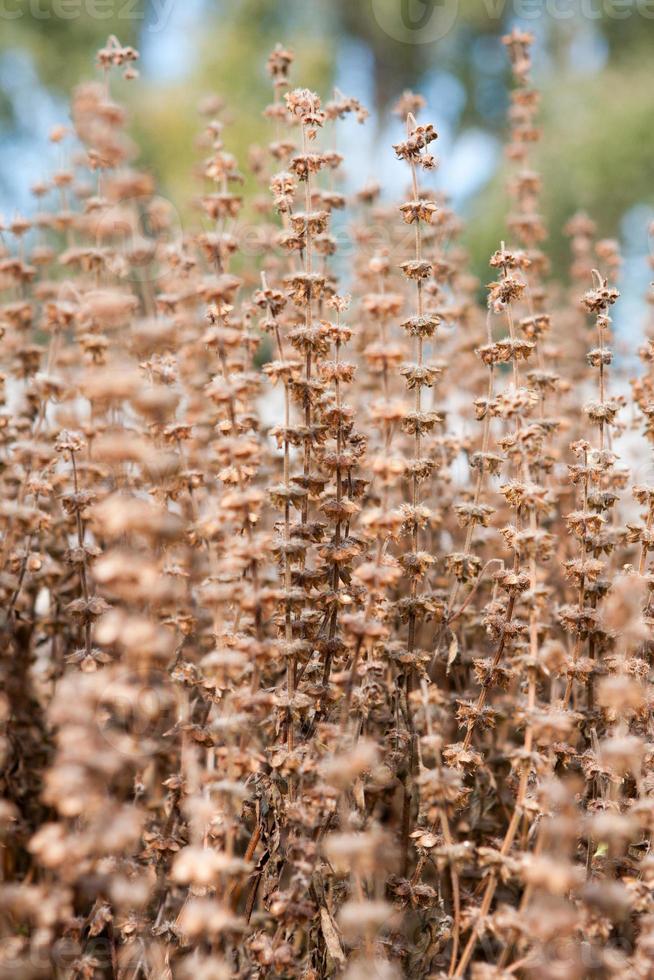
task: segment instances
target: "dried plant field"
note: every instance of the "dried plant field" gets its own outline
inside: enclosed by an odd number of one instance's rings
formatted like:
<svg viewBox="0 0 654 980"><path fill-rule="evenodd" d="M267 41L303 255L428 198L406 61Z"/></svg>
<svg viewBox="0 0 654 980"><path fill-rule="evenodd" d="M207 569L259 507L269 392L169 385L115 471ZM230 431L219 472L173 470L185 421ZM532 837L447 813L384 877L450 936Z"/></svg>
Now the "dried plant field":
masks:
<svg viewBox="0 0 654 980"><path fill-rule="evenodd" d="M0 980L183 978L537 978L541 980L654 977L654 773L652 594L654 589L654 323L630 385L613 362L612 308L619 295L620 250L582 213L569 220L570 280L551 279L533 150L539 139L539 100L530 78L530 36L517 30L503 40L513 71L507 149L510 206L485 285L470 274L459 220L433 185L437 133L422 97L406 91L396 105L407 135L389 151L406 164L406 199L389 204L381 188L364 179L346 199L340 178L349 161L334 149L343 118L367 119L363 105L337 91L330 101L295 85L292 54L278 45L268 59L272 102L262 113L260 145L242 162L230 154L229 108L210 98L201 106L196 227L182 227L150 175L137 168L125 110L116 99L121 73L137 86L136 53L112 37L98 55L98 77L72 93L71 124L51 132L62 166L35 190L34 214L7 220L0 247L0 358L4 396L0 420L2 844Z"/></svg>

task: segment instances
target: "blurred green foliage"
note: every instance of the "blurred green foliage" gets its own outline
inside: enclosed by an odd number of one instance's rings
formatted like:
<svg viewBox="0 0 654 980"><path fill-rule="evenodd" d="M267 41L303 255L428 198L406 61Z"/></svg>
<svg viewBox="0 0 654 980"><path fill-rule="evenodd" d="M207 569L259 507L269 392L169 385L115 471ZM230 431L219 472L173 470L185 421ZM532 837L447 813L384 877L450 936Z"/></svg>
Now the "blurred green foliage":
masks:
<svg viewBox="0 0 654 980"><path fill-rule="evenodd" d="M293 76L308 87L323 91L329 88L334 54L330 37L319 38L293 30L281 32L279 18L272 15L270 0L243 0L237 4L230 3L223 17L214 13L209 22L211 26L197 38L198 57L190 79L151 86L139 84L138 98L132 100L132 108L145 161L151 166L174 201L183 202L197 187L188 179L199 158L195 143L202 121L198 114L198 106L204 96L215 94L223 98L227 108L220 114L225 123L224 139L226 147L236 155L243 171L247 171L247 157L250 146L265 145L272 137L272 125L262 119L262 110L272 99L272 86L265 67L267 57L277 41L282 41L296 52Z"/></svg>
<svg viewBox="0 0 654 980"><path fill-rule="evenodd" d="M147 14L147 0L119 0L108 4L101 0L9 0L4 0L0 10L0 51L15 49L26 51L33 58L41 81L47 86L60 93L68 93L77 82L87 77L92 69L95 52L106 40L109 34L116 33L123 43L136 45ZM4 107L7 112L8 105L5 99Z"/></svg>
<svg viewBox="0 0 654 980"><path fill-rule="evenodd" d="M614 237L619 233L621 217L636 204L654 204L651 161L654 153L654 94L651 83L651 69L645 59L635 59L627 72L616 66L607 67L599 76L554 76L545 88L542 117L544 137L535 161L543 177L543 209L549 230L548 252L553 260L553 272L565 276L568 260L568 244L562 230L569 217L580 209L586 211L596 221L600 237ZM503 168L473 204L468 220L467 244L471 248L475 269L483 269L498 240L498 233L507 210L506 172ZM643 241L647 231L643 226Z"/></svg>

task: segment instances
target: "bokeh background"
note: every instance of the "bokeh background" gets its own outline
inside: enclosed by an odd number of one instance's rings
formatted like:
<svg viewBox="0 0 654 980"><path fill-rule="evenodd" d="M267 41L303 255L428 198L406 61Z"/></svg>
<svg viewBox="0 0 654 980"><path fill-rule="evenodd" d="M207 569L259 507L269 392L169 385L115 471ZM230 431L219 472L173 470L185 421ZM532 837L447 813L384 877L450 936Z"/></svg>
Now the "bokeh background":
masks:
<svg viewBox="0 0 654 980"><path fill-rule="evenodd" d="M263 140L260 112L271 94L264 61L275 42L281 41L297 53L294 80L329 95L333 86L361 99L373 112L368 125L341 128L348 155L348 183L353 190L375 176L389 195L399 193L406 177L391 148L402 124L389 113L393 101L406 86L422 92L429 102L428 117L439 131L437 187L447 192L466 221L465 242L483 282L489 257L503 233L505 207L502 151L509 75L500 36L516 24L535 34L535 77L543 93L544 139L538 156L545 181L544 210L552 235L549 249L556 272L564 276L569 256L562 229L568 216L582 208L598 220L600 235L621 237L625 254L621 319L628 324L641 317L640 301L651 275L646 261L651 245L647 227L654 216L654 8L652 0L0 0L0 211L6 218L31 209L29 186L56 164L56 149L46 139L51 126L67 119L67 97L74 84L94 74L94 53L110 32L139 48L141 79L119 93L130 105L133 132L142 149L141 162L153 169L164 193L181 209L192 199L199 97L215 91L226 99L231 124L225 141L245 164L249 145Z"/></svg>

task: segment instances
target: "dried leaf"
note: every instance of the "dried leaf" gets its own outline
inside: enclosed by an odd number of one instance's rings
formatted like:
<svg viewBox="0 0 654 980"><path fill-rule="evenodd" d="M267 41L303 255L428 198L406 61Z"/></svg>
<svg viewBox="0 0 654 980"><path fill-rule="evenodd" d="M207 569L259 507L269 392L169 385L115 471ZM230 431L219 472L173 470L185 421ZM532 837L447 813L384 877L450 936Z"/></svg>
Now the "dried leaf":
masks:
<svg viewBox="0 0 654 980"><path fill-rule="evenodd" d="M345 964L346 958L342 949L336 926L327 908L323 905L320 910L321 928L328 951L333 960L341 964Z"/></svg>

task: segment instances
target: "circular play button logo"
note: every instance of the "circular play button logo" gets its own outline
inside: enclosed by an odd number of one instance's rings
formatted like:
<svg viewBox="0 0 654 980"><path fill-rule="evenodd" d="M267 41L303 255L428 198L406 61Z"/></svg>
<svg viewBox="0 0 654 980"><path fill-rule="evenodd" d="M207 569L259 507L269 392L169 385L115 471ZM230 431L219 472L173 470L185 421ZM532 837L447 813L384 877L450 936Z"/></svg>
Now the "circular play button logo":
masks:
<svg viewBox="0 0 654 980"><path fill-rule="evenodd" d="M377 22L384 32L395 40L411 44L419 44L432 43L446 36L454 26L459 12L459 0L372 0L373 13Z"/></svg>

